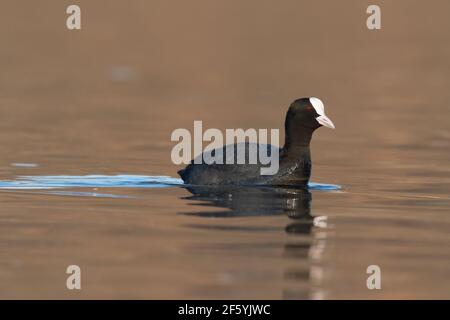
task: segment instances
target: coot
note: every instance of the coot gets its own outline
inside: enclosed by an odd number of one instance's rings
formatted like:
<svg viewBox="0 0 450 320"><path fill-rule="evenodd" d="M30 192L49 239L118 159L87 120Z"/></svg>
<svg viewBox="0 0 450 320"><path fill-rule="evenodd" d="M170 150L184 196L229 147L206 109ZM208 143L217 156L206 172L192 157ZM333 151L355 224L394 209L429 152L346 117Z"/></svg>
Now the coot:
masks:
<svg viewBox="0 0 450 320"><path fill-rule="evenodd" d="M314 131L322 126L334 129L334 124L325 114L324 105L320 99L313 97L296 99L288 109L285 120L285 145L281 148L270 145L258 144L251 149L249 142L245 142L245 159L249 160L249 152L259 152L259 148L266 148L269 154L276 149L279 153L279 166L276 173L269 175L262 175L260 169L265 166L258 160L256 164L244 163L246 164L208 164L201 161L193 161L184 169L177 172L186 184L195 185L259 185L292 186L306 187L310 178L311 170L310 142ZM227 150L234 150L236 160L237 144L233 144L233 148L222 147L214 150L213 154L222 153L225 160ZM199 157L205 158L203 152Z"/></svg>

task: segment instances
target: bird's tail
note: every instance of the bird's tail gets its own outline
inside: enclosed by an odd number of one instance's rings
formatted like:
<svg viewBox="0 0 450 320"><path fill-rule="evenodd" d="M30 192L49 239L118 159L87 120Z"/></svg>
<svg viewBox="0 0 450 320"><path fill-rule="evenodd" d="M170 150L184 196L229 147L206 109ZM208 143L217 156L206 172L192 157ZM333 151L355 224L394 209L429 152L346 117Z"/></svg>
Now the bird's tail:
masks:
<svg viewBox="0 0 450 320"><path fill-rule="evenodd" d="M184 181L185 177L185 172L186 170L184 169L180 169L182 170L177 171L178 174Z"/></svg>

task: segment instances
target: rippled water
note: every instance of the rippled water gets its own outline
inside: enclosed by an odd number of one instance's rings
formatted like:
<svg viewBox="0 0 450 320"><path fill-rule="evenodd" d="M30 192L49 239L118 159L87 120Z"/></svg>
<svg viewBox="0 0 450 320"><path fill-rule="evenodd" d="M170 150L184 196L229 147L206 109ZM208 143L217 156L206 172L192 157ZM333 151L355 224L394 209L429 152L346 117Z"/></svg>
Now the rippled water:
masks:
<svg viewBox="0 0 450 320"><path fill-rule="evenodd" d="M358 1L284 1L276 6L267 1L199 1L195 2L137 1L132 5L121 1L107 1L82 2L83 30L71 32L64 28L65 6L49 0L42 0L39 5L8 1L1 5L0 34L4 44L0 53L0 298L215 298L336 299L450 298L450 107L449 1L435 1L433 5L420 1L378 1L382 9L382 30L369 32L365 27L366 5ZM318 129L312 141L313 175L309 190L274 188L205 188L181 185L170 157L172 131L177 128L193 129L193 120L203 120L204 128L282 128L284 115L291 100L304 96L320 96L337 130ZM80 265L82 272L82 291L66 290L67 265ZM367 266L378 265L382 273L382 290L367 290Z"/></svg>
<svg viewBox="0 0 450 320"><path fill-rule="evenodd" d="M137 188L141 187L152 188L159 188L177 185L182 185L183 181L179 178L173 178L165 176L122 175L95 175L75 176L60 175L56 176L20 176L14 180L0 181L0 189L16 189L20 190L33 189L66 188L80 187L95 188Z"/></svg>

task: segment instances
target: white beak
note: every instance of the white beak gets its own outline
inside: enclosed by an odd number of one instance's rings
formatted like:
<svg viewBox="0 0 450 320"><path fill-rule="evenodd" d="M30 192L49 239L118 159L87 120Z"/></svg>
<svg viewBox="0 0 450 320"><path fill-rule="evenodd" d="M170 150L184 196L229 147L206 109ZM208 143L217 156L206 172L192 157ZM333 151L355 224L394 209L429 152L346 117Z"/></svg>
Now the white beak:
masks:
<svg viewBox="0 0 450 320"><path fill-rule="evenodd" d="M320 125L333 129L335 129L335 126L331 120L325 115L322 115L316 118L316 119Z"/></svg>

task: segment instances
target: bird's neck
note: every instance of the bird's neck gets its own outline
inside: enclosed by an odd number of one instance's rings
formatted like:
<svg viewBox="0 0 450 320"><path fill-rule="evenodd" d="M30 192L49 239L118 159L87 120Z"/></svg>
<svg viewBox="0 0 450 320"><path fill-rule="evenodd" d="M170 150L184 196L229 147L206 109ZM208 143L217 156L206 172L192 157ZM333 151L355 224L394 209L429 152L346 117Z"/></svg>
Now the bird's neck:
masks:
<svg viewBox="0 0 450 320"><path fill-rule="evenodd" d="M292 128L286 128L285 143L283 149L290 154L296 154L300 153L304 154L305 152L309 153L309 148L312 137L313 132L310 128L302 127L298 127L293 130L288 130Z"/></svg>

